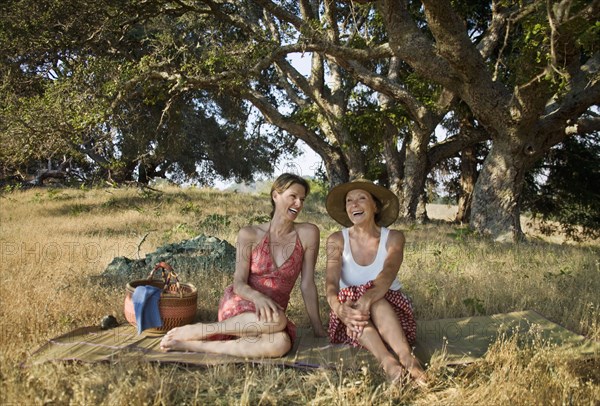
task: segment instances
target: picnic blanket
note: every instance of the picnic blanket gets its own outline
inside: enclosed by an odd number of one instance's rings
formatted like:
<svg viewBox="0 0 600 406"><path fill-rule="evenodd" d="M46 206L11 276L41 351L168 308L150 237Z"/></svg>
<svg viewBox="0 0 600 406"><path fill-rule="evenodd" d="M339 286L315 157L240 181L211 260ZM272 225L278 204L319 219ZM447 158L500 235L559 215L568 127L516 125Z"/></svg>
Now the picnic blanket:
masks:
<svg viewBox="0 0 600 406"><path fill-rule="evenodd" d="M51 361L115 362L132 357L138 357L146 361L164 363L178 363L192 365L212 365L232 363L259 363L304 368L334 368L342 363L347 368L358 368L366 364L376 366L377 362L369 352L363 349L331 344L324 338L315 338L310 330L298 328L298 337L292 350L285 357L266 359L249 359L208 353L162 352L158 346L163 335L138 334L134 327L124 324L112 329L103 331L97 326L80 328L50 340L33 353L24 365L29 366ZM530 310L485 316L418 321L418 332L414 353L426 365L434 359L447 365L453 365L471 363L484 356L490 346L500 335L511 337L516 334L524 339L542 340L558 350L571 350L577 355L588 358L600 356L600 342L590 340L548 320L537 312Z"/></svg>

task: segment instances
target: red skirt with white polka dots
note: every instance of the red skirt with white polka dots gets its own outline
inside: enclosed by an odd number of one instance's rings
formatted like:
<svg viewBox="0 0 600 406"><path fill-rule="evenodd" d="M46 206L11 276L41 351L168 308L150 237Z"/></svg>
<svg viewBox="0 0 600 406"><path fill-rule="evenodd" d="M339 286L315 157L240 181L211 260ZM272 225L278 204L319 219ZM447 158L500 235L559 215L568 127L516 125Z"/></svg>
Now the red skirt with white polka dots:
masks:
<svg viewBox="0 0 600 406"><path fill-rule="evenodd" d="M408 341L410 345L414 345L416 338L416 322L414 318L412 303L409 298L400 291L388 290L384 297L393 307ZM329 329L328 329L330 342L338 344L348 344L354 347L360 347L360 345L356 340L352 340L347 334L346 327L333 311L330 311ZM347 287L340 290L338 294L338 299L342 304L348 300L357 301L367 290L373 286L373 281L369 281L367 284Z"/></svg>

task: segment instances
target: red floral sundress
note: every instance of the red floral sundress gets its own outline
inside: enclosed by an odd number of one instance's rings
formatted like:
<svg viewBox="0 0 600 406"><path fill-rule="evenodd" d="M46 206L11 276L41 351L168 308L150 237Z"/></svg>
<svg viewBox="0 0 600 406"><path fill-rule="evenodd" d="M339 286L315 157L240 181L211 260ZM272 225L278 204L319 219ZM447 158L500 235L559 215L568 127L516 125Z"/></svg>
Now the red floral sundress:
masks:
<svg viewBox="0 0 600 406"><path fill-rule="evenodd" d="M250 266L250 272L248 280L249 286L271 298L286 311L288 305L290 294L301 271L303 258L303 248L298 235L291 254L285 262L278 268L275 263L271 251L271 245L269 240L270 228L262 241L251 251ZM232 284L225 289L224 295L220 302L217 320L221 321L245 312L256 312L255 304L251 301L245 299L234 293ZM293 344L296 337L296 325L288 319L286 330ZM235 337L221 335L210 337L214 339L230 339Z"/></svg>

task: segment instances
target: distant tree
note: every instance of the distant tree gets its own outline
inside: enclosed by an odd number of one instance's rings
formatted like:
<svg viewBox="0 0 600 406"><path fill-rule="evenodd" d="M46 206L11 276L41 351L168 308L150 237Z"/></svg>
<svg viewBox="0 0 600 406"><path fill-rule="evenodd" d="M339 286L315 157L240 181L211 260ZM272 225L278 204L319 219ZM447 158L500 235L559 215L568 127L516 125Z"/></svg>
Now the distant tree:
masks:
<svg viewBox="0 0 600 406"><path fill-rule="evenodd" d="M455 155L448 158L442 158L435 160L436 164L433 169L434 174L439 174L444 181L441 187L452 203L458 206L457 213L454 220L459 223L470 224L471 206L475 185L483 162L489 151L489 141L487 142L480 142L466 143L460 147L460 151L455 151ZM474 118L468 106L462 103L457 105L453 112L444 119L443 126L448 136L455 137L459 134L463 139L480 140L489 140L489 134ZM433 148L432 155L436 153L436 148Z"/></svg>
<svg viewBox="0 0 600 406"><path fill-rule="evenodd" d="M450 2L433 0L413 1L382 0L374 3L386 27L387 42L348 49L330 44L325 45L315 44L313 50L323 49L340 60L370 60L389 56L388 51L408 65L423 79L440 85L467 105L492 142L474 187L470 225L479 232L503 240L517 240L521 238L520 209L524 181L527 171L555 145L571 136L571 126L580 134L589 133L589 128L600 129L600 119L585 117L600 100L600 86L598 75L600 63L598 19L600 15L600 3L583 1L472 2L468 1ZM423 150L423 138L416 138L421 141L416 151ZM404 176L414 180L416 175L404 172ZM415 13L415 7L423 10L423 14Z"/></svg>
<svg viewBox="0 0 600 406"><path fill-rule="evenodd" d="M299 0L228 2L205 0L190 2L117 2L108 0L87 4L68 0L36 1L6 1L4 32L0 39L9 56L7 66L33 78L31 88L65 60L71 71L93 59L110 63L108 79L91 87L104 98L75 98L89 112L67 122L88 137L110 129L111 141L123 142L137 159L127 158L146 173L159 172L169 165L166 139L178 139L169 132L200 113L195 104L203 95L220 107L239 104L258 133L269 124L294 138L302 140L323 158L331 185L360 175L380 179L400 192L405 217L414 217L416 204L425 189L427 174L436 164L489 138L491 147L474 184L471 227L497 239L521 239L519 219L525 174L553 147L569 137L568 127L583 128L582 116L600 99L598 76L598 3L579 0L509 2L380 0L373 2ZM439 143L432 131L450 111L455 114L459 103L469 108L473 128L484 131L460 131ZM150 105L156 110L141 113L157 130L157 139L142 138L135 112ZM311 53L311 74L300 73L288 60L293 53ZM272 158L289 143L279 136L268 149ZM110 155L112 145L101 138L91 146ZM219 113L205 115L221 125L227 118ZM236 134L249 127L234 120ZM588 126L599 126L593 116L586 121ZM182 142L189 145L195 141L183 137ZM99 78L98 74L86 77L93 82ZM88 145L77 138L75 145ZM378 93L370 95L365 86Z"/></svg>
<svg viewBox="0 0 600 406"><path fill-rule="evenodd" d="M554 147L542 161L529 173L524 193L524 209L530 211L534 218L540 218L542 222L542 231L547 234L562 233L569 238L577 241L600 238L600 133L596 133L585 137L577 136L571 137Z"/></svg>
<svg viewBox="0 0 600 406"><path fill-rule="evenodd" d="M498 39L489 58L482 54L458 9L461 4L435 0L422 0L428 31L423 30L422 21L416 21L410 11L411 1L383 0L376 3L385 22L389 38L389 47L396 56L405 61L423 77L439 84L455 94L468 105L475 117L490 133L492 146L479 175L473 195L471 226L479 232L497 239L517 240L523 237L520 222L520 205L526 172L554 146L570 137L567 129L571 123L583 122L583 115L600 100L600 84L598 77L600 62L600 39L597 22L600 15L600 2L566 0L557 2L534 1L522 2L492 2L492 14L483 40ZM600 119L584 119L599 128Z"/></svg>
<svg viewBox="0 0 600 406"><path fill-rule="evenodd" d="M237 180L250 180L256 173L270 173L282 151L295 154L294 140L264 122L252 109L248 102L231 94L214 94L208 97L206 92L196 88L184 93L175 91L172 83L155 71L153 80L135 80L152 62L153 52L181 28L167 8L109 2L94 3L8 1L2 5L1 48L5 57L0 66L3 79L1 93L0 161L4 173L25 173L34 165L68 157L71 168L88 177L104 176L118 182L133 179L147 183L153 176L165 176L211 184L216 175ZM164 14L157 18L149 18L161 10ZM185 9L174 13L181 16Z"/></svg>

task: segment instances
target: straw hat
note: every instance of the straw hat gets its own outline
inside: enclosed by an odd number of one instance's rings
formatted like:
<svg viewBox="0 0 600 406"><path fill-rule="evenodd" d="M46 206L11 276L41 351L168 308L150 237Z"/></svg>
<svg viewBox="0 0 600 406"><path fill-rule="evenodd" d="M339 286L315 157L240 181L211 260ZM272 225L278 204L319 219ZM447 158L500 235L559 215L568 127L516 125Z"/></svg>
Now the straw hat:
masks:
<svg viewBox="0 0 600 406"><path fill-rule="evenodd" d="M357 189L364 190L368 192L381 202L382 206L380 210L378 225L386 227L395 222L399 213L399 201L396 195L387 188L374 184L372 181L364 179L359 179L338 185L331 189L326 199L326 207L327 211L332 218L342 225L348 227L352 226L353 224L346 212L345 198L348 192Z"/></svg>

